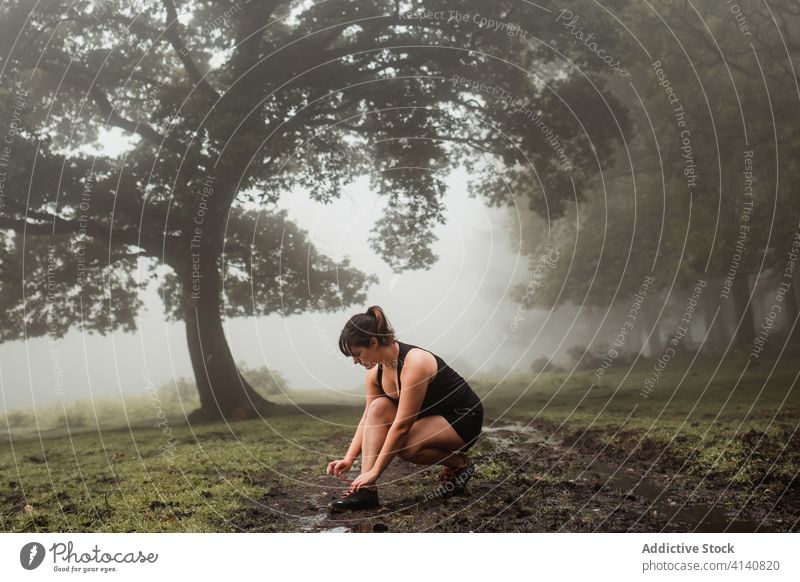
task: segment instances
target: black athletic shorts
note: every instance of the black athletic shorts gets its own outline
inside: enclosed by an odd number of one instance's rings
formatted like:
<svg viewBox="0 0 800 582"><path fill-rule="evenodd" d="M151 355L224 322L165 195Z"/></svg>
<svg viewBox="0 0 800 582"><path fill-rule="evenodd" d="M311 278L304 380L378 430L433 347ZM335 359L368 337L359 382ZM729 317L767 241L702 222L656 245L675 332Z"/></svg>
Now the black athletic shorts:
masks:
<svg viewBox="0 0 800 582"><path fill-rule="evenodd" d="M472 447L476 442L482 430L484 413L482 402L478 401L476 404L470 407L458 408L442 411L428 409L423 413L418 415L418 419L426 416L430 416L438 414L443 416L465 442L465 445L457 450L465 451ZM380 397L386 397L397 405L397 401L385 394L381 394Z"/></svg>
<svg viewBox="0 0 800 582"><path fill-rule="evenodd" d="M482 403L480 402L471 407L459 408L443 412L442 415L451 425L459 435L465 441L465 445L457 450L465 451L472 447L476 442L482 430L483 420L484 413Z"/></svg>

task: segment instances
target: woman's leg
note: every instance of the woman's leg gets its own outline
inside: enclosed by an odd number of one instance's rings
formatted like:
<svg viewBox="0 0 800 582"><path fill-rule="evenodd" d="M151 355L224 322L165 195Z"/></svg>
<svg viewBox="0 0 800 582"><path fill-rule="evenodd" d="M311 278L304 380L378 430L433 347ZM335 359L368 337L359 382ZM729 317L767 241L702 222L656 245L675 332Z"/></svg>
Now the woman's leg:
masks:
<svg viewBox="0 0 800 582"><path fill-rule="evenodd" d="M442 464L454 469L463 467L466 463L465 455L455 451L465 444L463 440L444 417L440 415L432 415L417 419L409 432L397 456L414 463L426 465ZM384 444L389 428L395 417L398 407L389 397L378 397L370 404L362 436L362 473L371 470Z"/></svg>
<svg viewBox="0 0 800 582"><path fill-rule="evenodd" d="M395 417L397 409L397 405L387 397L380 397L373 400L368 409L362 436L362 455L361 472L366 473L372 468L384 444L389 428Z"/></svg>
<svg viewBox="0 0 800 582"><path fill-rule="evenodd" d="M398 456L408 461L418 464L429 465L442 464L453 469L461 468L466 465L466 456L459 452L453 452L465 445L464 441L446 419L440 415L432 415L418 419L413 425Z"/></svg>

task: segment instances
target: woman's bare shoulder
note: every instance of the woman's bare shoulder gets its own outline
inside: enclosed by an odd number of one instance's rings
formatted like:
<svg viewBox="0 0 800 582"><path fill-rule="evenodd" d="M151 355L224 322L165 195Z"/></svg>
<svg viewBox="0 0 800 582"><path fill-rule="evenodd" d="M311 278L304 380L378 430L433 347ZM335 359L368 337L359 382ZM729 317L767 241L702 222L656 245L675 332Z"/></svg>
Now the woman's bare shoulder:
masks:
<svg viewBox="0 0 800 582"><path fill-rule="evenodd" d="M419 368L432 375L436 374L438 367L437 361L434 355L429 351L423 348L413 347L407 353L403 365L404 371L409 365L415 368Z"/></svg>

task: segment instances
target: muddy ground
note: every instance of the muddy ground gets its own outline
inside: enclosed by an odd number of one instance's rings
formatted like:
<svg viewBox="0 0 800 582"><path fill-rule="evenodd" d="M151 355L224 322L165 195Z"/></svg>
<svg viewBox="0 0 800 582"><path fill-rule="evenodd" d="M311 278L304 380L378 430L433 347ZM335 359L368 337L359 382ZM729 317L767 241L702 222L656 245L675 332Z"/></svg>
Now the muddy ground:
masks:
<svg viewBox="0 0 800 582"><path fill-rule="evenodd" d="M128 426L70 422L69 429L58 422L29 424L27 432L7 432L7 443L0 442L0 530L20 532L451 532L798 532L800 511L800 392L794 389L800 355L774 371L766 366L749 367L744 377L739 366L710 363L684 385L677 367L664 373L661 390L644 399L638 393L649 367L597 386L585 375L552 374L534 381L524 375L490 385L477 385L485 406L484 432L469 453L476 469L465 497L445 498L437 490L441 467L420 466L395 458L378 481L381 509L330 515L327 506L348 484L324 473L328 462L347 451L363 408L310 401L278 408L269 418L185 426L181 411L164 398L164 421L154 417L150 401L127 411Z"/></svg>
<svg viewBox="0 0 800 582"><path fill-rule="evenodd" d="M770 483L768 478L747 488L711 471L693 469L692 456L675 447L664 447L640 437L640 433L597 430L566 432L553 423L505 418L486 417L482 436L470 452L476 470L465 497L444 497L437 485L441 467L418 466L396 458L379 480L380 509L331 514L326 505L338 497L347 484L314 469L304 470L291 481L278 482L264 475L262 497L248 501L228 518L216 524L220 531L267 532L795 532L800 531L800 478L786 483ZM346 451L350 437L343 434L329 444ZM779 444L797 448L794 431ZM258 486L259 476L250 476ZM358 474L355 466L349 477Z"/></svg>

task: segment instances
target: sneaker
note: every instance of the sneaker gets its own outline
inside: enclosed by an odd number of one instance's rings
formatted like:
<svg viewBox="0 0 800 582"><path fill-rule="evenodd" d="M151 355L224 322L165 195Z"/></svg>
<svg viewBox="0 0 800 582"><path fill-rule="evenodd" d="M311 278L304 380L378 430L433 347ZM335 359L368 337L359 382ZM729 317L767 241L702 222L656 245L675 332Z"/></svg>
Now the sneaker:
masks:
<svg viewBox="0 0 800 582"><path fill-rule="evenodd" d="M476 470L468 456L462 452L466 462L464 467L457 469L453 469L445 466L439 478L445 495L466 495L466 484Z"/></svg>
<svg viewBox="0 0 800 582"><path fill-rule="evenodd" d="M380 507L377 489L377 487L363 487L358 490L347 490L341 494L341 499L332 501L329 505L330 511L341 511L367 509L374 509Z"/></svg>

